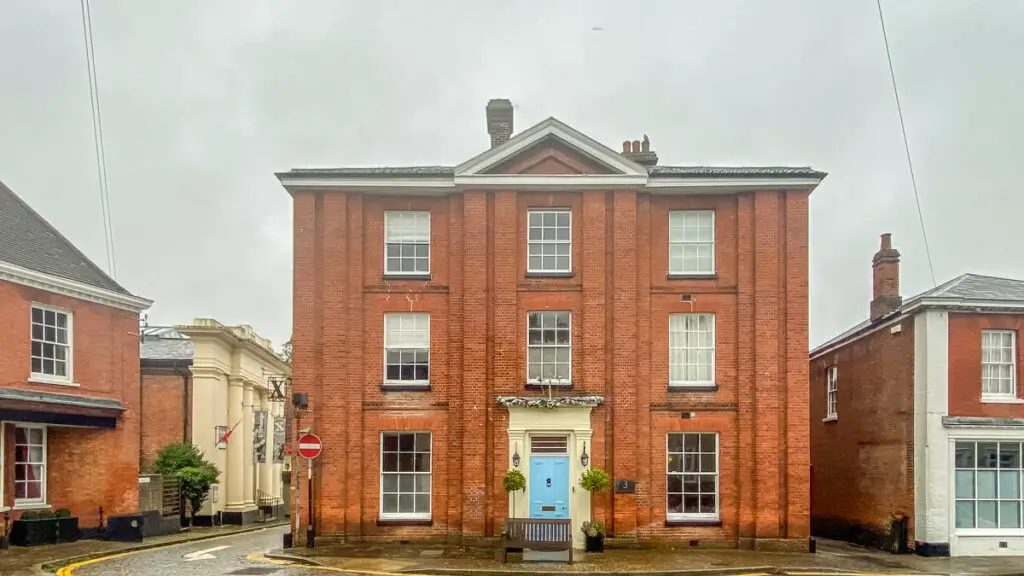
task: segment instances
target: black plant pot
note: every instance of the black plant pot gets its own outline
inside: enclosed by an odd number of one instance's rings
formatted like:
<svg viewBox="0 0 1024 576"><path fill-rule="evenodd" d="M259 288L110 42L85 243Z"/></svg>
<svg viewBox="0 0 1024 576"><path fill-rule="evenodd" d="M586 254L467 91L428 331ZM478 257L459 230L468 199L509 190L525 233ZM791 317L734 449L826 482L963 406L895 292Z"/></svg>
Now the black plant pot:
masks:
<svg viewBox="0 0 1024 576"><path fill-rule="evenodd" d="M595 552L599 553L604 551L604 534L595 536L586 535L586 552Z"/></svg>
<svg viewBox="0 0 1024 576"><path fill-rule="evenodd" d="M20 546L35 546L77 541L79 537L78 518L73 518L15 520L11 529L10 544Z"/></svg>

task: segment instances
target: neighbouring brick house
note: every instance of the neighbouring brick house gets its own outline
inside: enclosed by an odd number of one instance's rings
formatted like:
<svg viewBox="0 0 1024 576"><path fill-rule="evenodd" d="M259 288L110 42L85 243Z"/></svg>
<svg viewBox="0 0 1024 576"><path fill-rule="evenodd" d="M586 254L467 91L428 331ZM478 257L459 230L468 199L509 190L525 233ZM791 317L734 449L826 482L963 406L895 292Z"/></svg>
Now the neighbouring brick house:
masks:
<svg viewBox="0 0 1024 576"><path fill-rule="evenodd" d="M17 518L24 510L69 508L84 528L98 526L100 506L106 514L135 512L138 500L139 392L139 313L150 306L150 301L133 295L108 276L8 188L0 184L0 334L0 506Z"/></svg>
<svg viewBox="0 0 1024 576"><path fill-rule="evenodd" d="M873 261L873 298L868 319L810 352L813 533L890 545L890 520L904 515L909 523L909 540L919 553L931 555L1024 555L1024 531L1022 527L1022 442L1024 438L1024 399L1018 383L1022 358L1017 336L1024 321L1024 281L968 273L904 301L899 294L899 252L892 247L890 234L885 234Z"/></svg>
<svg viewBox="0 0 1024 576"><path fill-rule="evenodd" d="M808 344L808 200L825 174L807 168L661 167L647 140L624 143L620 154L552 117L512 137L512 104L497 99L486 106L491 149L455 167L297 169L277 175L294 200L294 391L309 394L311 412L301 422L320 435L325 447L315 469L315 523L320 536L358 540L425 539L472 542L497 536L513 502L502 489L502 475L515 466L528 476L527 494L515 498L515 516L572 518L576 546L582 547L581 522L602 519L616 539L764 548L785 547L807 550L809 538L809 465L806 349ZM617 489L593 498L577 486L580 472L589 465L609 470ZM305 522L304 486L300 514Z"/></svg>

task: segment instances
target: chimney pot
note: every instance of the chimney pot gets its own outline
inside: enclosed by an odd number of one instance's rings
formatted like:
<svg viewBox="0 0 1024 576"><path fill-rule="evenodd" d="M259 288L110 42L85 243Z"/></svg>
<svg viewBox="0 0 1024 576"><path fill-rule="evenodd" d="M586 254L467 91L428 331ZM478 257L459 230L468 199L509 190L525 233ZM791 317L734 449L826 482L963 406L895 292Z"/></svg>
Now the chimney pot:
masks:
<svg viewBox="0 0 1024 576"><path fill-rule="evenodd" d="M487 128L491 141L491 148L494 148L507 142L511 137L513 130L513 108L509 99L491 99L486 106L486 112Z"/></svg>
<svg viewBox="0 0 1024 576"><path fill-rule="evenodd" d="M630 141L627 140L622 142L622 152L623 154L627 154L631 152L631 145Z"/></svg>
<svg viewBox="0 0 1024 576"><path fill-rule="evenodd" d="M899 273L900 253L892 247L891 233L881 234L880 250L874 255L872 262L873 276L873 298L870 305L870 315L872 322L898 309L902 304L899 287Z"/></svg>
<svg viewBox="0 0 1024 576"><path fill-rule="evenodd" d="M635 139L632 143L632 153L639 153L640 151L640 141Z"/></svg>
<svg viewBox="0 0 1024 576"><path fill-rule="evenodd" d="M650 150L650 142L648 137L645 133L644 135L641 144L641 151L644 152L649 152Z"/></svg>

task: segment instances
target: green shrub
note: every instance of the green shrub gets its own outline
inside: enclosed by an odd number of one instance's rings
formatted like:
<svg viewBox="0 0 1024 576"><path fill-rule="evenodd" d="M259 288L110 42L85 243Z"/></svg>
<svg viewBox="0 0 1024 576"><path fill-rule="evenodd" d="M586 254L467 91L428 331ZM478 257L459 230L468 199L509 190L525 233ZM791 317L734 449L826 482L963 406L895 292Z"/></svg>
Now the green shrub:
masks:
<svg viewBox="0 0 1024 576"><path fill-rule="evenodd" d="M20 520L35 520L40 518L40 513L36 511L26 511L21 515Z"/></svg>
<svg viewBox="0 0 1024 576"><path fill-rule="evenodd" d="M71 512L67 508L57 509L54 513L54 517L59 519L64 518L71 518L72 516Z"/></svg>
<svg viewBox="0 0 1024 576"><path fill-rule="evenodd" d="M586 536L595 537L605 535L605 527L602 521L585 521L582 525L582 530Z"/></svg>
<svg viewBox="0 0 1024 576"><path fill-rule="evenodd" d="M599 468L591 468L581 474L580 481L580 486L585 490L592 493L602 492L608 490L610 486L610 478L607 472Z"/></svg>
<svg viewBox="0 0 1024 576"><path fill-rule="evenodd" d="M157 472L168 477L177 477L180 482L181 496L191 504L193 518L199 512L210 491L212 485L217 482L219 472L213 464L206 460L202 452L195 445L184 443L166 445L158 454L154 467Z"/></svg>
<svg viewBox="0 0 1024 576"><path fill-rule="evenodd" d="M36 513L38 514L37 519L54 519L54 513L49 510L43 510Z"/></svg>

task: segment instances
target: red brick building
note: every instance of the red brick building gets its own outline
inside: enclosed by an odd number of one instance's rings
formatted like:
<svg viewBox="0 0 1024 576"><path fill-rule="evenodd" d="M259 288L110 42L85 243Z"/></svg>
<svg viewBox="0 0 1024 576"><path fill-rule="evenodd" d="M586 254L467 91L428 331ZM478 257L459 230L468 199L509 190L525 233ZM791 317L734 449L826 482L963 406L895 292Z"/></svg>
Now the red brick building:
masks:
<svg viewBox="0 0 1024 576"><path fill-rule="evenodd" d="M811 391L812 525L815 534L892 545L891 521L905 516L909 525L909 544L925 555L1022 555L1024 550L1021 443L1024 439L1024 398L1019 385L1021 358L1017 335L1024 322L1024 281L967 274L904 301L899 294L899 252L892 247L890 235L885 234L873 261L874 286L869 319L811 351L810 360Z"/></svg>
<svg viewBox="0 0 1024 576"><path fill-rule="evenodd" d="M0 415L0 505L16 518L25 510L68 508L85 528L97 526L100 506L106 515L136 511L138 499L139 410L139 313L152 303L131 294L93 264L65 238L6 187L0 183L0 319Z"/></svg>
<svg viewBox="0 0 1024 576"><path fill-rule="evenodd" d="M616 152L552 117L513 137L511 103L496 99L486 106L491 149L455 167L299 169L277 175L294 200L294 391L309 393L311 411L299 426L319 433L326 447L315 469L315 523L319 535L350 539L428 539L469 542L497 536L514 502L502 489L502 476L513 467L528 475L527 493L515 498L515 516L573 518L575 545L582 546L581 522L601 519L617 541L680 541L698 545L807 548L809 533L809 464L806 353L808 341L808 199L825 174L806 168L732 168L659 166L646 138ZM609 470L616 489L592 498L576 484L587 466Z"/></svg>

